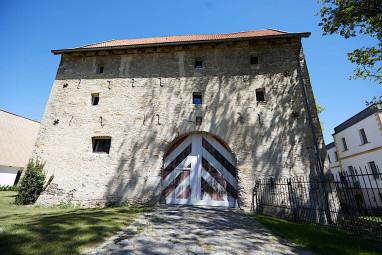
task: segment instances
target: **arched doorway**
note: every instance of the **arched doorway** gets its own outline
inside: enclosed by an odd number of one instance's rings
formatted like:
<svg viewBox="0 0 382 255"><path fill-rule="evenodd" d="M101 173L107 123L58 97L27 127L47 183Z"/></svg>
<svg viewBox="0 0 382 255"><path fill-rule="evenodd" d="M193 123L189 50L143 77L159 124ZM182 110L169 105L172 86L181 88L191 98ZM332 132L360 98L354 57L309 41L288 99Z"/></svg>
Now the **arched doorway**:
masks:
<svg viewBox="0 0 382 255"><path fill-rule="evenodd" d="M206 134L191 134L183 137L171 146L165 156L162 180L162 195L165 199L167 204L176 204L199 205L217 206L234 207L237 197L237 177L235 164L233 156L223 142L216 137Z"/></svg>

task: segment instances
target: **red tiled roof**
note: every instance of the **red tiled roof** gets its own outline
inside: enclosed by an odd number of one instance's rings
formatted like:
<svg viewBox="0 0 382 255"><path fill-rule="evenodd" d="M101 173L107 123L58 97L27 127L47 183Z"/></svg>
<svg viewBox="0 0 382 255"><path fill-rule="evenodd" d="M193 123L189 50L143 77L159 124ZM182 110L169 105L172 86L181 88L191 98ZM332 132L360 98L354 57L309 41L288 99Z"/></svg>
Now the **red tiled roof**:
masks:
<svg viewBox="0 0 382 255"><path fill-rule="evenodd" d="M212 34L190 35L166 36L162 37L144 38L134 39L114 40L88 45L79 48L91 48L108 47L123 46L138 45L151 44L162 43L183 42L198 41L219 40L224 39L243 38L248 37L269 36L274 35L289 34L286 32L270 29L265 29L263 30L258 30L252 31L231 33L221 34Z"/></svg>
<svg viewBox="0 0 382 255"><path fill-rule="evenodd" d="M310 33L290 33L273 29L265 29L259 30L232 33L220 34L212 34L190 35L167 36L161 37L143 38L135 39L113 40L91 44L83 46L77 48L58 50L51 50L55 54L60 54L66 52L71 52L89 50L98 49L113 48L117 48L133 46L162 44L169 44L186 43L196 43L206 41L226 40L235 39L245 38L266 37L292 36L309 37Z"/></svg>

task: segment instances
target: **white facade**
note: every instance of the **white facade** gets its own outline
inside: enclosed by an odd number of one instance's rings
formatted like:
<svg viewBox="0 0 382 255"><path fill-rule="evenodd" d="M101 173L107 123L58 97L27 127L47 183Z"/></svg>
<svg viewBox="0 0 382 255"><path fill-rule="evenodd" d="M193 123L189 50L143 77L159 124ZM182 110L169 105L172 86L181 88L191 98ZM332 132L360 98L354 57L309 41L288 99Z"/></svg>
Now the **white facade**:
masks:
<svg viewBox="0 0 382 255"><path fill-rule="evenodd" d="M356 175L350 183L351 187L359 187L364 194L364 203L369 206L382 206L382 176L381 174L382 164L382 109L379 105L376 109L366 109L336 127L333 135L334 143L327 144L327 152L330 159L330 167L333 174L336 175L340 174L345 175ZM338 156L338 160L336 160L335 152ZM364 175L362 177L357 175Z"/></svg>
<svg viewBox="0 0 382 255"><path fill-rule="evenodd" d="M0 186L13 186L17 175L18 171L23 170L23 167L16 167L4 166L0 165Z"/></svg>

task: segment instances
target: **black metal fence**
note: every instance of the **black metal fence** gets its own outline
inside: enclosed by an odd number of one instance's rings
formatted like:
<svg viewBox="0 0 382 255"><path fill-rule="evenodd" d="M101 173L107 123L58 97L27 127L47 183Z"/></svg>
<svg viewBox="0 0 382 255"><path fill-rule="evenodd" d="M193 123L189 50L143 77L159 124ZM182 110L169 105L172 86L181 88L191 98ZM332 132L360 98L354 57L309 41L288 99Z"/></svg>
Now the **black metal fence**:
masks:
<svg viewBox="0 0 382 255"><path fill-rule="evenodd" d="M257 181L253 191L252 208L255 213L265 215L281 218L293 221L306 222L325 225L350 231L357 234L365 234L382 238L382 182L380 172L369 174L366 169L357 169L353 168L352 174L342 173L324 178L308 178L304 177L284 178L265 178Z"/></svg>

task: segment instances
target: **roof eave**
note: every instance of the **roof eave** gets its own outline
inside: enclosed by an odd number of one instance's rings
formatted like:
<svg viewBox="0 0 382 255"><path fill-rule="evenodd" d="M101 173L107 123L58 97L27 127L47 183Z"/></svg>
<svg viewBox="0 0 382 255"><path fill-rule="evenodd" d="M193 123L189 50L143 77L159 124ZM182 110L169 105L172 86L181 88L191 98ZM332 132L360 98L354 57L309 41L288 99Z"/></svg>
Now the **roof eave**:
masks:
<svg viewBox="0 0 382 255"><path fill-rule="evenodd" d="M119 50L132 48L151 47L156 46L179 45L191 44L210 43L218 42L235 41L249 40L266 39L281 38L300 37L308 37L312 34L309 32L305 32L301 33L292 33L276 35L262 36L249 37L235 38L222 39L208 40L188 41L178 42L167 42L161 43L141 44L118 46L101 47L95 48L81 48L79 47L70 49L52 50L51 52L56 55L58 54L78 52L92 51L115 50Z"/></svg>

